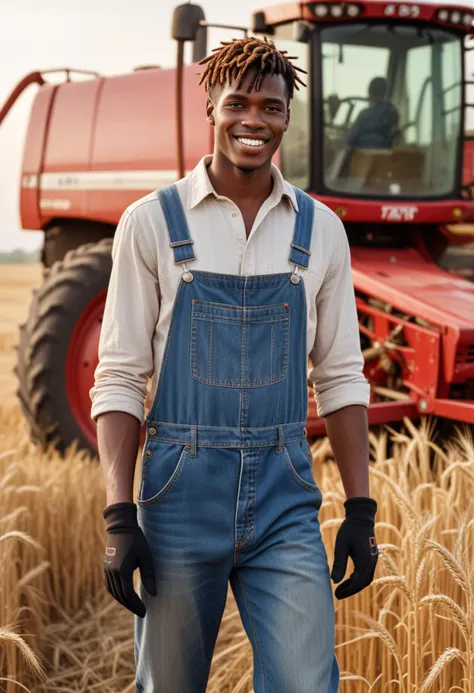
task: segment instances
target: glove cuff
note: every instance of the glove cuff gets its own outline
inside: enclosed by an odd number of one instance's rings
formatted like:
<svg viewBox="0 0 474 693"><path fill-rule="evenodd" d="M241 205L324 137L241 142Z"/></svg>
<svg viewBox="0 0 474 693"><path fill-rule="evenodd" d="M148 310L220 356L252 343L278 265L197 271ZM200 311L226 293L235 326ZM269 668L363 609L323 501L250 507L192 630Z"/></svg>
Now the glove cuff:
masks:
<svg viewBox="0 0 474 693"><path fill-rule="evenodd" d="M366 497L355 497L347 499L344 504L346 512L346 518L369 521L373 523L374 521L377 510L377 503L374 498Z"/></svg>
<svg viewBox="0 0 474 693"><path fill-rule="evenodd" d="M131 502L121 502L109 505L103 510L103 516L106 522L106 528L108 532L132 530L138 526L137 517L137 507L135 503Z"/></svg>

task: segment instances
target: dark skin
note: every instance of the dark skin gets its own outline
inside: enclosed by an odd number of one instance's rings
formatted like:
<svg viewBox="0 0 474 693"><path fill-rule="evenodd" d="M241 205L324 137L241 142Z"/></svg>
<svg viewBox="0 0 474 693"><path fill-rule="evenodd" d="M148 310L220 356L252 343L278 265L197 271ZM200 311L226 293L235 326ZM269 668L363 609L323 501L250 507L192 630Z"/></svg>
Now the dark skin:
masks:
<svg viewBox="0 0 474 693"><path fill-rule="evenodd" d="M283 75L266 76L259 91L246 92L254 74L248 73L239 90L236 80L222 87L213 87L209 96L207 107L207 119L215 127L215 145L212 163L208 168L209 177L217 193L231 199L238 207L242 214L248 238L255 219L260 208L272 191L271 160L280 145L284 133L288 127L290 119L290 111L287 86ZM239 136L251 140L256 144L260 141L265 143L261 146L252 147L239 142Z"/></svg>
<svg viewBox="0 0 474 693"><path fill-rule="evenodd" d="M215 128L215 145L212 163L208 169L210 179L217 193L230 199L240 208L248 237L258 211L272 191L271 159L278 148L291 120L287 87L283 76L265 77L260 91L247 94L249 75L239 91L234 83L212 90L207 107L207 118ZM127 413L111 411L99 416L97 422L98 446L106 482L107 504L125 501L133 502L133 479L139 443L140 424L137 418ZM370 496L368 469L369 452L367 412L365 406L351 405L329 414L325 419L327 432L339 469L346 497ZM237 136L265 142L260 146L254 148L238 143Z"/></svg>

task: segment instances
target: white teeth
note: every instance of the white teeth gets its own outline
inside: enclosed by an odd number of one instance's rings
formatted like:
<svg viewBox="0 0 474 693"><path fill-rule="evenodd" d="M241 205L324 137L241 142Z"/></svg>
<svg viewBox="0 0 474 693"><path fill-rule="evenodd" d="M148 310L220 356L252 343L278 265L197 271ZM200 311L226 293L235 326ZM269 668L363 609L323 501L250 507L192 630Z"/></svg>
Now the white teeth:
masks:
<svg viewBox="0 0 474 693"><path fill-rule="evenodd" d="M239 142L245 145L255 147L263 146L266 142L263 140L259 140L244 138L237 138Z"/></svg>

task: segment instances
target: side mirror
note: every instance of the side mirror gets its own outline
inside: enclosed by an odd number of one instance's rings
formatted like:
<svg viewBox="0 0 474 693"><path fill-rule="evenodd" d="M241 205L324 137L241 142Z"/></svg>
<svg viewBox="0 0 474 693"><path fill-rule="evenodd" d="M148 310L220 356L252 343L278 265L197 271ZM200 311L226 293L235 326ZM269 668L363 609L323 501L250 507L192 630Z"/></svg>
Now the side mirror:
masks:
<svg viewBox="0 0 474 693"><path fill-rule="evenodd" d="M306 22L299 21L293 23L293 40L298 42L305 43L309 42L310 36L314 29L310 23Z"/></svg>
<svg viewBox="0 0 474 693"><path fill-rule="evenodd" d="M205 19L205 15L203 9L198 5L188 3L177 6L174 11L172 26L172 38L178 41L195 41L198 35L198 31L201 27L200 22Z"/></svg>
<svg viewBox="0 0 474 693"><path fill-rule="evenodd" d="M266 34L270 35L274 34L274 27L266 24L265 13L262 11L258 11L253 13L252 18L252 32L258 34Z"/></svg>

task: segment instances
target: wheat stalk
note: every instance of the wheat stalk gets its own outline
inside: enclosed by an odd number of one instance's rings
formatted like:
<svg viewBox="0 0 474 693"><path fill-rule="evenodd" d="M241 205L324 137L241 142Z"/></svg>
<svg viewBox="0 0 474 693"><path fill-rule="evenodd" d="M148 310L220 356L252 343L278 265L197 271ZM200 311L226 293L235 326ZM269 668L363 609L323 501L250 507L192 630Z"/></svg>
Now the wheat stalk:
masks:
<svg viewBox="0 0 474 693"><path fill-rule="evenodd" d="M418 693L428 693L436 680L449 663L456 659L457 659L465 665L466 663L466 659L460 650L456 648L447 648L436 661L427 674L420 687Z"/></svg>

